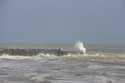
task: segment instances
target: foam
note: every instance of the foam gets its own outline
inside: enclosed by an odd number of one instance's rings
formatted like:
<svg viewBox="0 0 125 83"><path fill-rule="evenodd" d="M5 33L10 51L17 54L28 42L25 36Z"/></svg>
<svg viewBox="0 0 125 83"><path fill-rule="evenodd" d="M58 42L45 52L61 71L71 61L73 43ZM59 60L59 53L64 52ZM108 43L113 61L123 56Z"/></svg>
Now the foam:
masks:
<svg viewBox="0 0 125 83"><path fill-rule="evenodd" d="M15 60L28 59L36 60L45 59L68 59L66 60L71 59L83 61L88 61L101 62L105 62L108 63L106 62L111 63L121 63L119 64L124 63L125 63L125 58L124 54L107 54L103 53L89 54L72 54L70 53L66 55L60 56L59 56L52 54L46 53L48 54L40 53L39 54L31 56L26 56L14 55L2 54L0 57L0 59L17 59Z"/></svg>
<svg viewBox="0 0 125 83"><path fill-rule="evenodd" d="M29 79L29 80L39 83L43 82L42 83L46 82L44 83L50 83L50 81L45 78L51 77L52 76L48 74L44 74L32 73L27 73L29 74L25 74L24 77Z"/></svg>
<svg viewBox="0 0 125 83"><path fill-rule="evenodd" d="M0 59L31 59L33 57L27 56L20 56L18 55L14 56L7 54L2 54L0 57Z"/></svg>
<svg viewBox="0 0 125 83"><path fill-rule="evenodd" d="M0 59L14 59L18 60L23 59L32 59L36 60L41 59L54 59L59 57L57 56L56 55L47 53L48 54L40 53L39 54L31 56L25 56L21 55L23 56L17 55L16 55L2 54L0 57Z"/></svg>

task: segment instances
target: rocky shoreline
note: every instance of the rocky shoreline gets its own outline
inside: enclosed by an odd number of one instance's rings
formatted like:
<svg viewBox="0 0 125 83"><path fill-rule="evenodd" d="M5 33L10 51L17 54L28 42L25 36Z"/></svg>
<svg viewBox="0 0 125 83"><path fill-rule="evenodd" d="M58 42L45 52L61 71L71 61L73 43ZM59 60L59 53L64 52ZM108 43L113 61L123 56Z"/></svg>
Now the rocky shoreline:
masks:
<svg viewBox="0 0 125 83"><path fill-rule="evenodd" d="M39 54L40 53L49 54L47 53L52 54L54 54L58 56L60 56L65 55L69 53L76 54L81 53L77 50L70 49L70 50L59 48L0 48L0 55L4 54L15 55L29 56L33 56ZM118 54L125 54L125 50L123 49L107 49L109 48L105 49L98 49L94 48L88 49L87 47L87 53L93 53L91 54L96 53L111 53L115 54L113 53Z"/></svg>
<svg viewBox="0 0 125 83"><path fill-rule="evenodd" d="M45 54L49 53L50 54L54 54L58 56L60 56L64 55L68 53L77 53L74 51L70 51L62 50L61 48L53 49L28 49L24 48L26 49L18 48L0 48L0 55L5 54L13 55L17 55L30 56L36 55L40 53L44 53Z"/></svg>

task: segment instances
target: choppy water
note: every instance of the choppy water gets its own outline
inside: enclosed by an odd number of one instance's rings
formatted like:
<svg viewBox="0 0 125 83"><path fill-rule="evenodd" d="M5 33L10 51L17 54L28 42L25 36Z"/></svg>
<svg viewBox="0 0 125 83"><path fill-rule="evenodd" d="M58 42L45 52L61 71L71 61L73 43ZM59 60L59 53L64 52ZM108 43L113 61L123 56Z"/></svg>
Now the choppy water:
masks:
<svg viewBox="0 0 125 83"><path fill-rule="evenodd" d="M35 57L35 56L12 56L4 55L0 57L0 83L125 83L125 62L124 64L125 59L119 57L119 59L117 59L114 57L108 57L110 58L108 61L106 57L102 56L98 59L98 53L95 57L91 56L88 57L88 55L82 57L74 55L75 56L69 56L57 57L53 55L49 56L50 55L41 56L43 57L39 56ZM101 61L101 60L105 60L105 62ZM123 60L123 62L120 62L120 60ZM101 58L102 57L103 57L103 59ZM123 54L122 56L124 56ZM90 57L92 58L89 58Z"/></svg>
<svg viewBox="0 0 125 83"><path fill-rule="evenodd" d="M81 55L75 55L71 54L62 56L58 56L47 54L40 54L33 56L17 56L2 54L4 55L0 56L0 83L125 83L125 50L123 49L115 49L98 47L94 48L90 46L90 48L88 45L87 50L88 55L83 56ZM49 45L45 46L41 45L28 45L30 46L24 45L7 45L1 44L0 47L3 48L9 48L7 47L14 48L42 48L57 48L61 47L70 49L73 48L72 45L64 45L60 46L56 45Z"/></svg>

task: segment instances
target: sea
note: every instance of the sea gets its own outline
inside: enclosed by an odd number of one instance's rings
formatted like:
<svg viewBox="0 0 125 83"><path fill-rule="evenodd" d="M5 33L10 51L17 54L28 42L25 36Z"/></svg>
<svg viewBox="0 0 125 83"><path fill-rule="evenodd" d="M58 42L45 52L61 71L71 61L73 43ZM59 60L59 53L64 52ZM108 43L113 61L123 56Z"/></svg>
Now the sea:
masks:
<svg viewBox="0 0 125 83"><path fill-rule="evenodd" d="M74 54L70 53L62 56L58 56L53 54L46 53L46 54L42 53L36 54L38 55L28 56L19 55L1 54L0 57L0 83L125 83L125 49L121 47L115 47L103 46L89 45L85 45L87 52L86 54ZM0 48L43 48L47 49L48 48L54 49L52 48L62 48L67 50L73 49L73 45L72 44L70 45L49 44L40 45L30 44L31 45L25 44L2 44L1 43Z"/></svg>

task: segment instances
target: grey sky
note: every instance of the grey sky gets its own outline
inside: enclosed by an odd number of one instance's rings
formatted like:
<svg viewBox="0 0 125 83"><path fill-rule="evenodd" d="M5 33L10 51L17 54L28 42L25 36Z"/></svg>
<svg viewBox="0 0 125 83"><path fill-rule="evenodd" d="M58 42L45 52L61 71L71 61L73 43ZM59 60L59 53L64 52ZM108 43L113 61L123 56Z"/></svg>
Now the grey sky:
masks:
<svg viewBox="0 0 125 83"><path fill-rule="evenodd" d="M73 42L77 40L81 40L85 42L92 43L112 44L110 43L119 44L125 44L125 5L125 1L123 0L1 0L0 3L0 32L0 42L20 42L47 43L68 43Z"/></svg>

